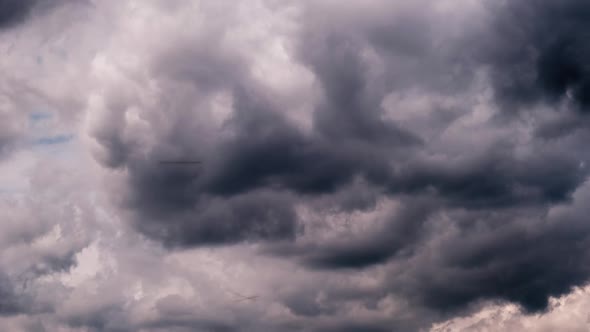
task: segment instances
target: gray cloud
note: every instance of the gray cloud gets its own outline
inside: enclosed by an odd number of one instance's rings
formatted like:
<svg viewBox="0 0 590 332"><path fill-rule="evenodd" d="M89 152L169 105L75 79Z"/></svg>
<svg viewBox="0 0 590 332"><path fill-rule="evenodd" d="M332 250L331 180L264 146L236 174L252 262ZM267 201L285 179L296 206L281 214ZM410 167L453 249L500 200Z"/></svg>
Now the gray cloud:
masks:
<svg viewBox="0 0 590 332"><path fill-rule="evenodd" d="M392 280L393 286L419 302L444 311L463 307L478 300L496 299L520 303L526 310L535 311L544 310L548 304L548 296L558 296L568 293L574 285L584 284L588 279L588 271L584 266L575 262L587 259L588 252L583 249L588 241L587 231L581 216L547 220L540 216L532 220L516 221L508 218L516 218L503 212L487 217L468 215L471 220L481 220L477 226L469 226L446 239L434 249L439 253L429 258L418 255L400 280Z"/></svg>
<svg viewBox="0 0 590 332"><path fill-rule="evenodd" d="M18 23L26 19L27 15L29 14L32 9L38 2L37 0L3 0L0 4L0 27L9 27Z"/></svg>
<svg viewBox="0 0 590 332"><path fill-rule="evenodd" d="M290 197L283 210L288 211L302 198L332 194L360 177L379 187L388 179L390 165L399 153L407 152L422 144L419 136L401 128L392 121L384 119L385 113L380 104L393 84L385 81L382 87L371 80L368 64L362 63L359 40L349 40L347 36L320 34L327 39L311 40L310 36L317 31L303 32L297 54L315 75L323 93L312 114L312 132L304 132L285 116L285 105L278 104L272 94L245 70L254 60L240 54L238 50L220 46L213 36L221 32L212 27L211 35L199 36L196 42L208 51L178 46L167 50L154 60L156 77L169 88L182 86L200 97L201 101L177 91L181 95L173 104L167 103L160 106L169 108L169 113L155 114L159 109L145 111L151 126L156 126L156 118L164 115L172 125L164 132L151 133L159 140L145 155L135 154L145 142L126 141L121 136L125 130L124 122L113 120L95 129L96 140L106 151L104 162L107 166L129 167L132 206L139 214L138 218L150 226L137 226L156 238L166 237L167 228L174 214L186 210L188 221L193 216L194 223L205 227L194 227L185 222L180 233L193 234L190 241L180 240L185 246L209 241L203 233L215 222L199 213L199 196L230 202L235 201L235 196L268 189L280 197ZM212 128L205 128L189 116L190 109L196 108L207 115L206 102L219 93L227 93L231 98L232 115L221 125L222 136ZM193 173L174 169L165 171L156 166L159 159L184 158L197 155L204 165ZM213 242L234 242L258 236L267 237L266 227L255 227L266 234L258 234L246 225L237 235L211 237ZM114 93L111 104L121 110L118 116L136 101L118 97ZM281 229L294 230L294 217L273 220L285 224ZM282 231L277 233L278 240L288 234ZM258 218L261 226L271 221ZM266 209L268 204L257 205ZM388 79L385 74L379 81ZM229 220L239 221L228 215ZM333 58L337 52L341 58Z"/></svg>
<svg viewBox="0 0 590 332"><path fill-rule="evenodd" d="M2 300L0 300L0 315L11 315L16 314L25 310L23 306L22 299L16 294L15 287L9 278L3 274L2 274L0 278L0 293Z"/></svg>
<svg viewBox="0 0 590 332"><path fill-rule="evenodd" d="M477 52L486 48L484 41L471 59L459 49L471 36L456 36L453 24L444 25L444 15L419 6L376 2L373 6L344 8L342 12L330 13L328 2L304 7L300 32L294 36L293 58L313 74L320 96L311 100L310 127L303 130L288 119L286 106L248 70L256 61L230 42L220 43L228 27L213 26L191 44L171 45L148 61L161 88L177 97L171 101L164 96L142 113L157 141L149 144L139 136L128 136L124 121L115 117L98 128L95 136L107 153L104 165L127 169L128 206L134 215L136 229L174 248L259 240L288 241L309 230L305 220L299 218L295 207L339 193L359 179L385 197L403 200L406 210L383 221L383 225L367 234L356 236L352 242L281 244L271 250L289 257L295 256L309 266L325 268L360 268L390 262L413 265L405 281L391 276L391 289L425 306L439 310L464 307L480 299L501 299L518 302L531 311L545 308L548 295L560 295L588 279L585 270L572 267L566 277L557 277L552 266L560 260L550 254L555 251L573 254L567 229L543 226L544 217L521 219L526 212L539 217L553 205L567 203L585 180L588 171L579 165L587 157L571 147L578 138L546 144L527 134L527 123L517 118L497 123L493 109L511 100L501 84L505 77L518 83L521 78L510 69L527 59L516 48L528 43L515 43L497 36L501 49L479 60ZM538 80L510 87L507 91L536 90L535 95L551 97L570 88L583 89L583 82L573 74L554 78L545 62L568 61L580 75L584 70L568 55L553 54L534 30L529 36L533 45L548 53L528 67L538 66ZM419 88L423 96L441 95L463 101L448 116L427 118L425 127L404 126L400 117L413 117L412 111L384 103L393 94L406 94ZM460 121L475 114L478 102L464 92L479 79L475 72L489 65L489 76L497 104L488 104L492 117L463 128ZM448 225L463 235L439 250L442 256L435 263L421 257L420 248L437 237L427 232L428 225L462 216ZM206 128L200 124L211 111L211 101L222 92L230 97L231 116L218 127ZM198 156L204 164L193 171L160 167L157 160ZM108 103L124 114L141 101L117 91ZM431 276L455 267L456 260L469 262L477 272L453 273L431 281ZM492 234L485 248L470 242L482 235L474 223ZM494 19L504 19L520 3L492 12ZM514 55L514 62L503 61L502 50ZM457 21L461 29L469 29L469 21ZM530 240L521 228L534 228ZM524 286L538 275L536 286ZM574 91L574 97L583 107L583 99ZM453 258L455 250L466 255L462 258ZM356 10L365 10L359 18L351 14ZM537 15L529 19L536 30ZM192 112L201 112L201 118L191 117ZM548 246L531 248L538 242ZM586 255L574 255L580 262ZM336 210L341 202L332 200ZM575 2L568 2L569 6L582 6ZM485 92L475 91L482 99ZM491 226L503 222L505 227Z"/></svg>
<svg viewBox="0 0 590 332"><path fill-rule="evenodd" d="M0 3L0 29L6 29L14 27L24 22L31 17L32 14L41 13L53 8L58 5L65 4L76 4L83 3L87 0L2 0Z"/></svg>
<svg viewBox="0 0 590 332"><path fill-rule="evenodd" d="M10 152L30 133L24 116L33 105L50 104L60 128L72 126L72 145L31 149L19 146L24 162L5 152L4 159L19 165L38 160L22 181L24 193L1 200L0 253L0 324L16 330L95 331L419 331L436 322L472 313L491 304L517 303L525 313L541 313L550 308L550 298L564 296L588 282L588 228L585 221L588 192L587 78L585 17L589 6L581 1L489 2L485 1L372 1L342 4L329 0L288 3L252 0L236 4L225 1L179 1L97 2L91 11L67 11L77 1L61 1L62 8L22 26L26 40L40 30L64 31L64 36L47 41L47 49L67 46L70 59L63 63L26 60L22 55L37 46L15 45L18 55L0 63L4 69L19 65L0 86L0 150ZM55 7L39 2L0 2L10 10L0 15L0 28L16 27L37 11ZM71 29L54 22L73 13L90 15ZM258 296L255 302L236 301L229 289ZM63 80L29 79L35 73L62 73ZM162 164L163 160L200 160L201 164Z"/></svg>
<svg viewBox="0 0 590 332"><path fill-rule="evenodd" d="M502 100L508 102L526 103L542 101L549 102L557 102L570 99L583 114L588 105L588 69L583 60L588 54L587 39L588 5L582 1L570 0L556 3L549 1L536 1L532 2L518 1L503 5L495 19L489 45L481 49L488 53L484 57L492 67L491 72L498 97Z"/></svg>

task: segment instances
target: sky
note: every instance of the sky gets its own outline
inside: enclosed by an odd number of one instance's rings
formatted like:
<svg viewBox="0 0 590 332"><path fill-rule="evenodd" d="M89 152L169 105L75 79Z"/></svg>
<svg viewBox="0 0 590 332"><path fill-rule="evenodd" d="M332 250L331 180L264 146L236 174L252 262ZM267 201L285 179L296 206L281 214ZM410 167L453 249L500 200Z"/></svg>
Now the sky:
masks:
<svg viewBox="0 0 590 332"><path fill-rule="evenodd" d="M324 332L587 331L590 324L590 187L587 143L590 136L590 1L581 0L0 0L0 330L12 332L239 332ZM167 163L162 161L200 161L196 163Z"/></svg>

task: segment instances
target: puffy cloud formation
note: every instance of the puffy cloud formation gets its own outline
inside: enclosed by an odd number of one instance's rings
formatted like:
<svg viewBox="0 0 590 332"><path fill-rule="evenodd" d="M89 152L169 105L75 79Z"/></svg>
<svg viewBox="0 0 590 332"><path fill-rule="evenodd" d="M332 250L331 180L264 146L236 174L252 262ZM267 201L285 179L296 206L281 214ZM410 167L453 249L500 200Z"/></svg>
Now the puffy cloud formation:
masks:
<svg viewBox="0 0 590 332"><path fill-rule="evenodd" d="M579 313L588 296L584 288L589 279L588 172L589 67L586 63L590 5L583 1L391 0L348 1L202 0L36 1L0 1L0 68L0 235L0 327L12 331L471 331L570 329L586 326L588 317Z"/></svg>

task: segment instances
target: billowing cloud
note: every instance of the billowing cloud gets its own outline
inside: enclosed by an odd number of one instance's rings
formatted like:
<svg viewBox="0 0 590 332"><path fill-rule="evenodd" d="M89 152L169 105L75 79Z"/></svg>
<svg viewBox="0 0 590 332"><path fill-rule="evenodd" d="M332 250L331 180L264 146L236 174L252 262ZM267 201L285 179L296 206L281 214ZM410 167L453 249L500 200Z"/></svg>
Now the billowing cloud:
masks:
<svg viewBox="0 0 590 332"><path fill-rule="evenodd" d="M423 6L375 1L367 5L350 4L334 12L331 2L307 3L297 8L299 17L286 17L296 27L275 37L291 65L312 77L302 111L290 116L292 102L254 73L265 52L243 44L245 36L264 46L266 36L239 34L233 26L255 24L241 16L251 12L242 7L204 6L204 23L209 19L209 12L225 8L227 21L177 39L174 44L163 42L137 60L148 65L149 76L140 75L138 66L128 68L127 76L107 81L114 94L100 97L110 115L94 129L98 144L102 145L105 165L125 169L127 206L137 230L172 247L263 240L283 241L270 249L282 257L295 257L311 268L361 268L390 262L407 267L406 276L390 277L382 292L401 292L416 304L439 310L461 308L482 299L515 301L531 311L545 308L548 295L560 295L587 279L587 272L574 266L565 279L552 273L555 263L550 253L556 250L585 260L570 244L570 225L546 226L549 208L569 202L586 177L585 155L574 147L581 137L548 143L534 135L540 126L520 119L497 121L510 99L499 84L499 74L517 80L495 52L482 58L478 52L460 50L477 34L496 34L499 22L519 4L492 8L468 3L456 22L445 22L452 11L443 4L426 11ZM300 213L303 206L318 212L341 208L343 203L337 197L329 206L313 207L313 201L343 194L358 182L400 205L397 212L385 216L370 230L338 239L313 238L314 226ZM539 79L530 83L540 97L556 92L545 86L550 75L538 60ZM202 165L163 167L158 161L173 159L198 159ZM412 110L403 100L438 98L424 110ZM434 230L443 225L456 230L457 235L439 239ZM443 241L436 257L422 257L434 241ZM486 31L470 14L490 21ZM290 10L287 5L277 5L275 12ZM457 29L474 30L458 36ZM532 246L536 243L547 244L547 249ZM576 233L584 243L586 232ZM536 286L527 285L538 275ZM165 36L167 29L152 32ZM458 277L462 289L454 289ZM535 32L528 37L537 44ZM441 279L429 279L438 272ZM530 24L540 25L533 16ZM481 41L481 51L489 46ZM521 55L514 61L527 61Z"/></svg>
<svg viewBox="0 0 590 332"><path fill-rule="evenodd" d="M568 0L559 2L545 1L516 1L503 5L499 14L495 17L489 46L482 49L489 53L483 56L492 64L492 76L498 96L507 101L525 103L541 101L548 102L570 101L583 113L588 107L588 68L583 60L589 52L586 41L588 37L585 31L588 23L588 7L583 1Z"/></svg>
<svg viewBox="0 0 590 332"><path fill-rule="evenodd" d="M582 1L368 1L344 3L332 0L285 2L265 0L229 1L60 1L53 4L40 1L0 2L0 45L6 56L1 59L0 106L0 169L11 176L0 175L0 327L20 331L420 331L526 329L533 314L543 317L538 329L554 327L563 315L555 303L574 296L582 304L590 272L587 267L590 230L586 222L588 194L588 82L586 17L590 7Z"/></svg>

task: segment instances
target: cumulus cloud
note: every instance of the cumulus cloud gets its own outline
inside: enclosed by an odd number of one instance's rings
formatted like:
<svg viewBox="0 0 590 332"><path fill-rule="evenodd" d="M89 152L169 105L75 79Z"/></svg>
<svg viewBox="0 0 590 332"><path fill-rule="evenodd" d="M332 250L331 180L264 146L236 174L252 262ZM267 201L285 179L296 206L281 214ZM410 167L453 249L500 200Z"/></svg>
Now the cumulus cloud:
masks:
<svg viewBox="0 0 590 332"><path fill-rule="evenodd" d="M555 301L572 297L584 301L586 293L574 290L585 286L590 276L587 266L590 230L586 224L588 192L587 130L588 86L586 15L590 9L583 1L369 1L343 3L331 0L288 2L265 0L231 1L38 1L0 1L0 45L6 56L1 59L0 108L0 168L15 176L0 176L0 326L17 331L402 331L509 330L515 326L554 326L561 315ZM526 325L535 316L542 317L540 325Z"/></svg>

